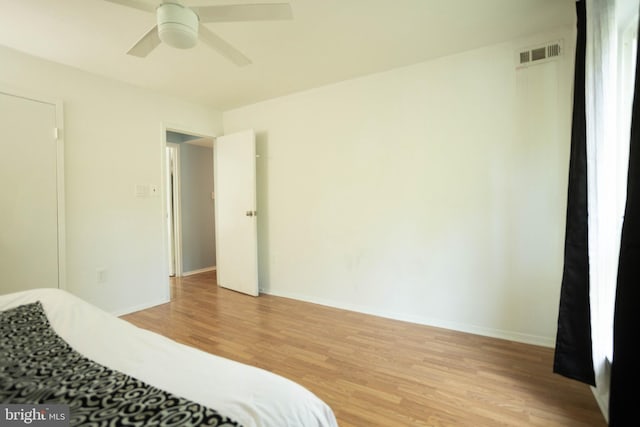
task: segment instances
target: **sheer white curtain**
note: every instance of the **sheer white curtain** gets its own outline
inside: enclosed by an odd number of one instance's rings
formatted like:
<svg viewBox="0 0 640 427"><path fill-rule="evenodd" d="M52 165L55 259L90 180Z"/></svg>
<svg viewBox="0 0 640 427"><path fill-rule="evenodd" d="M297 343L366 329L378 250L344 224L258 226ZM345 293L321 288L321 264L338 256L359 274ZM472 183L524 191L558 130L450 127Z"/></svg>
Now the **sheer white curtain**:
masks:
<svg viewBox="0 0 640 427"><path fill-rule="evenodd" d="M616 189L617 139L616 109L617 75L616 53L617 49L617 35L615 15L615 2L610 0L587 0L586 80L587 165L588 184L590 295L594 368L596 376L596 396L601 404L608 402L609 380L605 362L612 352L613 313L621 224L617 217Z"/></svg>
<svg viewBox="0 0 640 427"><path fill-rule="evenodd" d="M631 103L624 89L625 85L624 78L628 70L618 69L624 66L623 50L619 38L623 32L621 10L628 15L630 10L637 11L639 0L586 0L587 22L585 92L586 100L589 251L591 321L594 365L596 380L595 396L606 415L608 411L610 373L608 368L613 354L613 317L622 224L626 197L626 180L627 174Z"/></svg>

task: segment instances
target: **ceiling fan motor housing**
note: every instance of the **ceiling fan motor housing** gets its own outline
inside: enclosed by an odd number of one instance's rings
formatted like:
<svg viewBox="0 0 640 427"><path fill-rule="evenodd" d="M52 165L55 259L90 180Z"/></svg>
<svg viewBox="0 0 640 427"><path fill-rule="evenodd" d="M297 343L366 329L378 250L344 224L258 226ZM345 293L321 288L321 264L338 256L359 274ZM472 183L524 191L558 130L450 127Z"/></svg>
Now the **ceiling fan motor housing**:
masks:
<svg viewBox="0 0 640 427"><path fill-rule="evenodd" d="M199 19L196 13L188 7L173 3L163 3L157 9L157 22L158 34L161 41L175 48L186 49L194 47L198 39L198 29Z"/></svg>

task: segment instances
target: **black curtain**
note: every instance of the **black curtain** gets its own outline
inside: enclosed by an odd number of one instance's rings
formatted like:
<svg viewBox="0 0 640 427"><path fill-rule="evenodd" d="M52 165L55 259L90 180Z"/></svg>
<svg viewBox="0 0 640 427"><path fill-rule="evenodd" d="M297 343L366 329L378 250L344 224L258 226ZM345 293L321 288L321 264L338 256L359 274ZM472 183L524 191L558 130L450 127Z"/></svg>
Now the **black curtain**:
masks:
<svg viewBox="0 0 640 427"><path fill-rule="evenodd" d="M595 377L593 365L590 312L589 285L587 190L586 121L585 98L586 13L585 1L576 2L577 21L577 43L576 47L572 134L570 156L564 263L554 361L554 372L595 386Z"/></svg>
<svg viewBox="0 0 640 427"><path fill-rule="evenodd" d="M640 384L640 312L640 95L640 49L636 64L635 87L632 118L627 191L627 196L619 260L614 319L614 348L610 392L609 415L609 425L613 427L635 425L638 421L638 388Z"/></svg>

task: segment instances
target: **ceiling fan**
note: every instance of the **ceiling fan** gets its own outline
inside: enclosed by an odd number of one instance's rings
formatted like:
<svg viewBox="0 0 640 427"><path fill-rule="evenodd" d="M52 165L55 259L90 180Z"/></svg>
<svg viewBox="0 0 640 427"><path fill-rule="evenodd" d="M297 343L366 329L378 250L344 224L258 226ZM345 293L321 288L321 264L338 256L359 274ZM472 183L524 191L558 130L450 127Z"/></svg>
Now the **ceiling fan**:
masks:
<svg viewBox="0 0 640 427"><path fill-rule="evenodd" d="M286 3L222 5L189 7L182 5L176 0L166 0L155 6L140 0L104 0L109 2L156 14L156 23L126 54L138 57L145 57L162 42L176 48L187 49L196 45L198 39L238 66L244 66L252 63L249 58L203 25L204 23L250 21L292 20L292 13L290 5Z"/></svg>

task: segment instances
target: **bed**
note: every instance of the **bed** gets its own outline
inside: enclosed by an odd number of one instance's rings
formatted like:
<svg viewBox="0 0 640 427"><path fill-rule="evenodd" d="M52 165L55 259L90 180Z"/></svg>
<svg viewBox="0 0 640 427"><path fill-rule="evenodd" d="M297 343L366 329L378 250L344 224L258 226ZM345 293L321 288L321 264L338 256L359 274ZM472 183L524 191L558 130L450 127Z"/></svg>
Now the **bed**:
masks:
<svg viewBox="0 0 640 427"><path fill-rule="evenodd" d="M310 391L296 383L267 371L222 358L178 343L155 333L142 329L109 314L65 291L57 289L36 289L0 296L0 313L4 313L4 331L16 330L26 310L31 310L29 316L37 316L39 310L57 336L80 356L122 374L200 406L213 409L229 423L217 421L207 425L258 427L337 427L337 422L331 409ZM10 358L11 344L0 348L0 389L7 388L7 362ZM0 403L14 403L6 393L4 402L0 392ZM15 335L25 335L21 331ZM74 410L71 406L72 420Z"/></svg>

